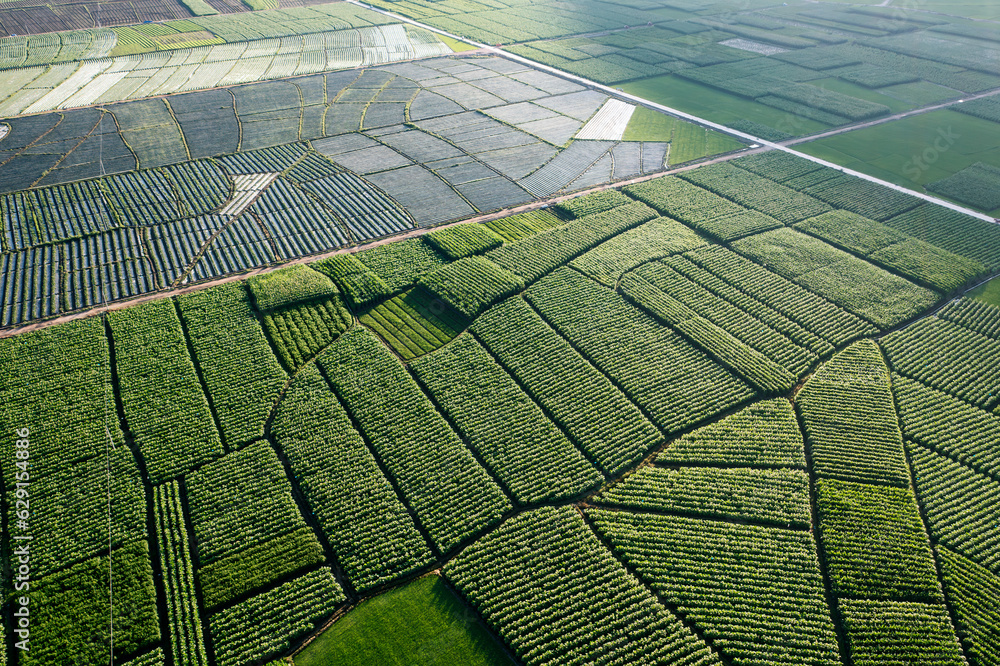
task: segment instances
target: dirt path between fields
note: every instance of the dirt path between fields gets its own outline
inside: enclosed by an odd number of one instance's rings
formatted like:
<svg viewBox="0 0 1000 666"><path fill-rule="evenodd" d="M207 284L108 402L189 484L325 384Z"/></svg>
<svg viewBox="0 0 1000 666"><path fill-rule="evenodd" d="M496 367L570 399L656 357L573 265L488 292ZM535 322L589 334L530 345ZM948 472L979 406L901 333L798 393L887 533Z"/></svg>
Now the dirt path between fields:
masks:
<svg viewBox="0 0 1000 666"><path fill-rule="evenodd" d="M686 171L703 166L729 160L759 152L764 149L758 148L738 151L717 156L707 160L629 179L605 184L577 192L547 198L519 206L505 209L432 227L418 227L396 235L384 237L365 243L292 259L277 265L270 265L186 286L149 292L135 297L95 306L89 309L9 328L0 329L0 339L42 329L63 323L95 316L163 298L181 295L248 278L296 264L306 264L337 255L365 250L389 243L419 237L429 232L462 224L486 222L516 214L545 208L562 201L613 188L617 188Z"/></svg>

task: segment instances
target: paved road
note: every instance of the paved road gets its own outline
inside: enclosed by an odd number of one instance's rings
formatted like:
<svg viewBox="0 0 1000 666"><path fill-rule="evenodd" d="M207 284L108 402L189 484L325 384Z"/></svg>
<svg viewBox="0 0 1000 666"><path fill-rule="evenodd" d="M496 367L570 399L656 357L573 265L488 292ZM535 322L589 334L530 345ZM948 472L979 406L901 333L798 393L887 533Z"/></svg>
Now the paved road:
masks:
<svg viewBox="0 0 1000 666"><path fill-rule="evenodd" d="M812 141L847 132L870 127L904 118L950 107L962 103L982 98L1000 94L1000 88L990 90L941 103L923 107L868 121L843 126L811 135L779 141L782 145L789 146Z"/></svg>
<svg viewBox="0 0 1000 666"><path fill-rule="evenodd" d="M807 160L921 199L991 223L999 222L990 216L933 196L911 190L867 174L849 169L808 154L797 151L790 147L754 136L679 110L663 105L534 61L485 44L479 43L437 28L379 8L371 6L357 0L345 0L353 4L377 12L397 20L464 43L470 44L485 52L509 59L604 92L609 95L630 101L666 113L767 148L788 153Z"/></svg>

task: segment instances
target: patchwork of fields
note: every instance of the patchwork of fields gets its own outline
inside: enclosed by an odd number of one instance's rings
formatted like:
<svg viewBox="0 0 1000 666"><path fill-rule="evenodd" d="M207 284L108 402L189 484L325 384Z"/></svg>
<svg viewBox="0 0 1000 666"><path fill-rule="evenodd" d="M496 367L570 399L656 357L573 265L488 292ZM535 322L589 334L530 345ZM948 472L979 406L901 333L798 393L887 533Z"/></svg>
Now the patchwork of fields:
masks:
<svg viewBox="0 0 1000 666"><path fill-rule="evenodd" d="M434 59L111 105L11 119L0 171L0 187L14 192L0 196L0 217L3 223L0 293L4 294L0 325L11 325L359 243L405 231L527 203L541 198L659 171L669 165L744 146L733 139L679 120L646 135L659 141L574 138L610 98L554 76L496 58ZM267 184L252 186L254 174Z"/></svg>
<svg viewBox="0 0 1000 666"><path fill-rule="evenodd" d="M0 427L1 666L276 666L280 664L684 664L690 666L995 666L1000 663L1000 375L1000 224L620 99L612 91L482 48L466 53L438 27L775 141L1000 88L999 30L944 13L838 3L723 1L376 0L374 4L433 26L429 31L360 5L291 0L108 2L106 23L84 5L0 2L0 26L26 35L0 38ZM996 96L803 143L806 151L984 211L997 211ZM915 127L938 139L951 141L929 160Z"/></svg>
<svg viewBox="0 0 1000 666"><path fill-rule="evenodd" d="M4 425L31 424L32 497L43 510L32 515L35 583L46 610L35 629L40 650L19 663L67 664L102 618L65 589L106 566L109 538L119 577L116 610L128 630L116 637L116 654L145 663L254 664L284 653L345 604L443 565L446 578L520 662L534 664L570 649L587 661L644 663L678 653L693 663L736 663L760 654L769 663L839 664L892 648L914 658L924 650L947 656L947 663L991 664L990 621L977 614L978 585L997 586L995 506L973 498L1000 495L992 441L1000 430L998 309L963 298L926 319L919 317L965 286L1000 269L1000 228L779 153L768 152L565 201L550 209L446 230L112 312L0 340ZM291 155L292 169L268 186L307 184L315 159ZM4 446L6 483L13 487L16 448ZM892 622L922 636L918 644L903 643ZM107 487L106 448L113 441L113 484ZM107 646L87 644L94 663L107 658ZM744 593L720 583L732 576L742 581ZM595 632L619 625L622 639ZM103 520L109 495L114 509L110 526ZM748 627L766 626L766 642ZM786 622L792 608L805 624Z"/></svg>

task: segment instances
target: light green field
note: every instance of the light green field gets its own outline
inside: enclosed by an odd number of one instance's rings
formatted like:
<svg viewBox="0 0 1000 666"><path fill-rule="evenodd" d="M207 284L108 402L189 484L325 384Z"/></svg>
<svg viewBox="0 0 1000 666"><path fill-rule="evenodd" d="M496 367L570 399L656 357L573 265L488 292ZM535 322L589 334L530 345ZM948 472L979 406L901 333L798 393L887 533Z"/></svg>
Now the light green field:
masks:
<svg viewBox="0 0 1000 666"><path fill-rule="evenodd" d="M472 50L476 50L477 47L451 38L443 35L437 35L438 39L439 39L456 53L468 51Z"/></svg>
<svg viewBox="0 0 1000 666"><path fill-rule="evenodd" d="M668 142L672 140L675 124L679 122L675 117L644 107L638 106L630 119L623 137L623 141L659 141Z"/></svg>
<svg viewBox="0 0 1000 666"><path fill-rule="evenodd" d="M307 646L294 660L295 666L355 666L359 664L442 666L462 665L469 666L511 666L512 662L499 644L480 623L479 617L472 611L447 587L438 575L430 575L366 601L337 621L324 633Z"/></svg>
<svg viewBox="0 0 1000 666"><path fill-rule="evenodd" d="M847 167L911 188L922 190L924 185L943 179L977 162L1000 166L1000 125L948 109L943 109L798 145L799 150Z"/></svg>
<svg viewBox="0 0 1000 666"><path fill-rule="evenodd" d="M794 135L804 135L827 129L828 125L811 120L797 117L790 113L729 94L720 90L668 75L639 80L621 85L624 91L667 106L722 124L726 124L742 119L751 120Z"/></svg>
<svg viewBox="0 0 1000 666"><path fill-rule="evenodd" d="M1000 4L993 0L967 0L963 2L955 2L951 0L921 0L918 7L923 10L977 19L1000 19ZM901 5L908 7L908 3L898 0L893 0L889 6Z"/></svg>
<svg viewBox="0 0 1000 666"><path fill-rule="evenodd" d="M990 281L968 292L966 296L986 303L992 305L1000 307L1000 278L995 278Z"/></svg>
<svg viewBox="0 0 1000 666"><path fill-rule="evenodd" d="M914 108L926 106L956 98L961 95L960 91L925 81L918 81L880 88L878 92L886 96L898 99L912 104Z"/></svg>
<svg viewBox="0 0 1000 666"><path fill-rule="evenodd" d="M836 78L827 78L808 82L812 85L858 98L885 105L894 113L902 112L917 108L921 104L916 104L883 94L875 90ZM953 92L953 96L959 93Z"/></svg>

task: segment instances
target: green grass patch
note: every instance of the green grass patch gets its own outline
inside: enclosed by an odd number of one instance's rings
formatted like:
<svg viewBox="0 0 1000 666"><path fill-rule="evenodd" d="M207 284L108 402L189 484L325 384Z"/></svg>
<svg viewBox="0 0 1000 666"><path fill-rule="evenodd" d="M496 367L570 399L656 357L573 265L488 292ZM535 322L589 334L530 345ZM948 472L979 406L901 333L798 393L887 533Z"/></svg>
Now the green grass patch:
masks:
<svg viewBox="0 0 1000 666"><path fill-rule="evenodd" d="M912 104L916 107L924 106L951 99L961 96L959 92L951 88L925 81L912 82L879 88L880 93Z"/></svg>
<svg viewBox="0 0 1000 666"><path fill-rule="evenodd" d="M646 107L638 106L630 119L623 137L623 141L643 141L670 142L673 136L674 128L678 120L664 113Z"/></svg>
<svg viewBox="0 0 1000 666"><path fill-rule="evenodd" d="M307 646L294 660L296 666L354 666L358 664L445 666L460 664L467 666L508 665L513 663L500 645L479 622L478 616L463 604L438 576L430 575L366 601L339 620Z"/></svg>
<svg viewBox="0 0 1000 666"><path fill-rule="evenodd" d="M1000 307L1000 278L994 278L988 282L966 293L966 296L988 304Z"/></svg>
<svg viewBox="0 0 1000 666"><path fill-rule="evenodd" d="M180 0L181 4L191 12L194 16L201 16L216 15L219 13L213 7L203 0Z"/></svg>
<svg viewBox="0 0 1000 666"><path fill-rule="evenodd" d="M675 127L673 138L669 151L668 162L671 166L703 158L708 156L740 149L745 145L737 140L721 133L690 123L678 121Z"/></svg>
<svg viewBox="0 0 1000 666"><path fill-rule="evenodd" d="M266 312L304 301L331 296L339 292L329 277L302 264L298 264L253 277L246 281L260 311Z"/></svg>
<svg viewBox="0 0 1000 666"><path fill-rule="evenodd" d="M795 117L781 110L745 99L698 83L668 75L634 81L620 86L624 91L667 106L722 124L728 124L745 119L760 123L791 135L804 135L827 129L828 125L810 119Z"/></svg>
<svg viewBox="0 0 1000 666"><path fill-rule="evenodd" d="M476 50L477 47L451 38L443 35L438 34L437 37L455 53Z"/></svg>

